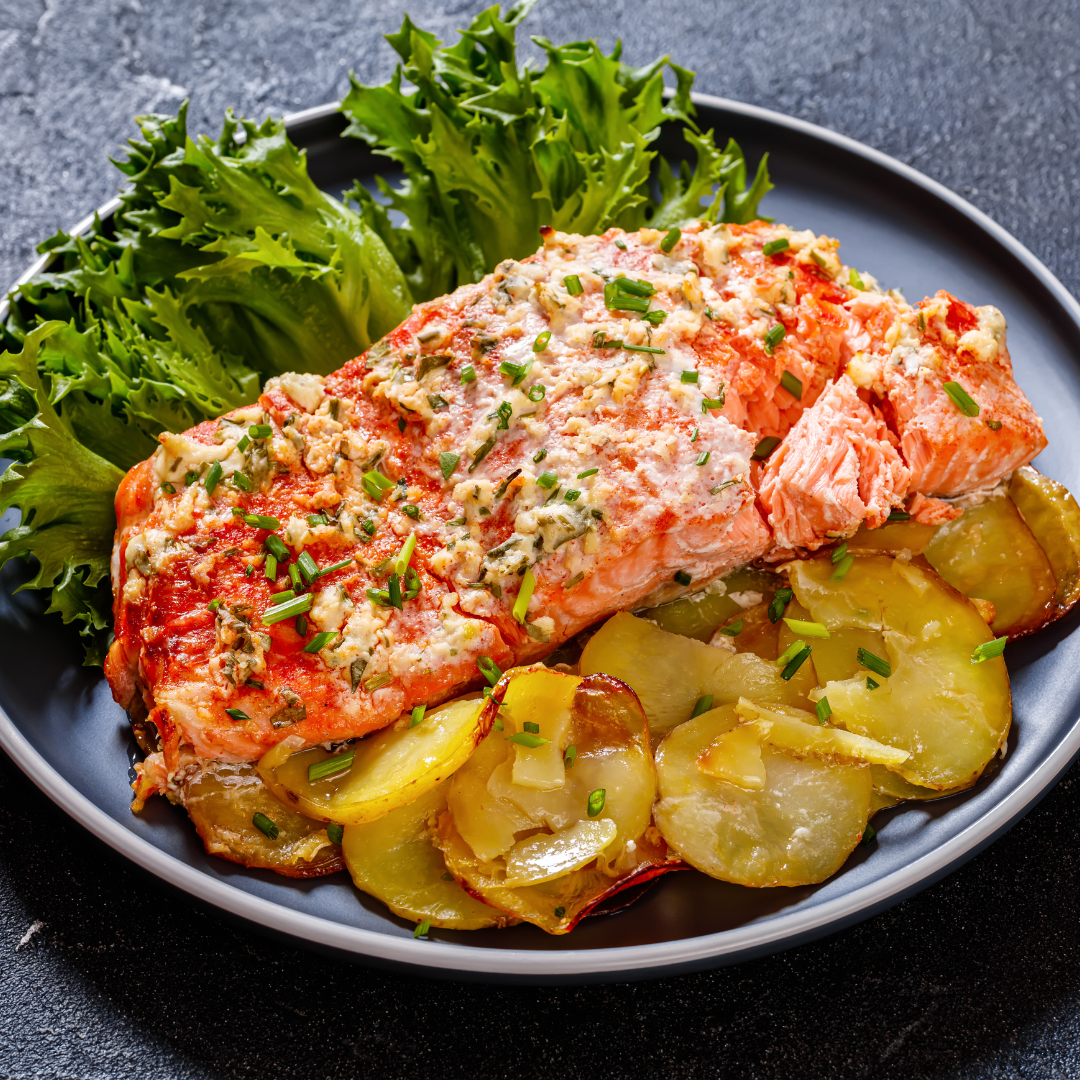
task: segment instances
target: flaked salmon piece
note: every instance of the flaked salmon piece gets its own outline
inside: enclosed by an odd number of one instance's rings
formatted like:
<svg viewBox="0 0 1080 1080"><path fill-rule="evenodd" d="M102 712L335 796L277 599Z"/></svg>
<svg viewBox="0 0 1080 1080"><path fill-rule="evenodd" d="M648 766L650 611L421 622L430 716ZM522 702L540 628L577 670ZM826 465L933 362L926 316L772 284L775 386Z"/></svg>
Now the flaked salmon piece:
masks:
<svg viewBox="0 0 1080 1080"><path fill-rule="evenodd" d="M815 550L828 541L853 535L864 522L869 529L883 525L893 509L903 504L911 475L889 438L888 430L879 412L861 400L851 379L845 375L827 388L810 409L806 410L764 467L758 493L779 550Z"/></svg>
<svg viewBox="0 0 1080 1080"><path fill-rule="evenodd" d="M963 513L962 508L938 498L925 496L917 492L912 498L907 508L910 518L920 524L929 525L939 525L955 519Z"/></svg>
<svg viewBox="0 0 1080 1080"><path fill-rule="evenodd" d="M975 308L942 291L913 308L865 296L849 307L874 307L877 325L865 349L851 358L847 370L857 384L881 399L886 417L900 439L901 452L912 473L911 492L927 495L956 495L991 485L1032 459L1047 445L1040 418L1015 381L1006 342L1006 323L1000 311L990 306ZM945 387L956 383L978 409L976 415L967 415Z"/></svg>

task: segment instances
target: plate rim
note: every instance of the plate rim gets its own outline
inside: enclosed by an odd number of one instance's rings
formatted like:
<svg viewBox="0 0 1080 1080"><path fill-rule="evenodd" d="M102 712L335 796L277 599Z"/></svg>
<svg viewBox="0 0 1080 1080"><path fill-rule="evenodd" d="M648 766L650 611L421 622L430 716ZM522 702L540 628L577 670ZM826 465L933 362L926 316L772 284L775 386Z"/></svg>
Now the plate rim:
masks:
<svg viewBox="0 0 1080 1080"><path fill-rule="evenodd" d="M431 976L451 976L531 983L592 979L649 978L729 964L789 948L863 920L925 888L968 861L1032 809L1080 754L1080 717L1074 720L1055 748L1011 793L950 839L903 868L826 903L759 923L709 934L653 944L553 951L484 948L401 937L334 922L249 893L183 862L123 827L56 772L0 707L0 746L39 789L78 823L111 848L167 884L261 930L283 934L296 944ZM1080 332L1080 304L1050 270L1030 250L995 221L942 184L897 159L840 133L766 108L707 94L693 93L694 103L774 125L828 144L884 168L938 198L1009 251L1056 301ZM285 115L287 128L323 120L337 112L340 104L333 102ZM77 223L70 233L85 232L99 215L111 214L120 204L115 197ZM39 257L10 287L25 283L47 265L49 254ZM0 320L7 315L6 295L0 306Z"/></svg>

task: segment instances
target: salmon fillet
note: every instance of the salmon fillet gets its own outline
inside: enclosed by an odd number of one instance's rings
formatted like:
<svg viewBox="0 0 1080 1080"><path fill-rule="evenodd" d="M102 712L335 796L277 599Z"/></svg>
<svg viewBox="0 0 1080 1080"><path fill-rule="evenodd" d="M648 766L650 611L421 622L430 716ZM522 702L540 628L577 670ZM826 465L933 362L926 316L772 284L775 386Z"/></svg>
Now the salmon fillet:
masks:
<svg viewBox="0 0 1080 1080"><path fill-rule="evenodd" d="M162 740L143 773L159 791L174 785L182 746L201 757L251 761L288 736L297 746L352 738L382 727L416 704L434 704L479 683L477 661L488 656L500 666L537 659L606 614L694 591L734 567L779 551L807 548L883 520L910 495L968 491L1028 460L1045 442L1038 419L1011 378L1002 322L941 295L916 309L867 278L856 288L831 239L760 222L747 226L691 224L676 239L654 230L583 237L546 231L539 253L415 310L399 328L332 376L290 374L268 381L258 403L180 434L164 434L155 456L131 470L118 491L113 575L116 637L105 666L115 697L132 712L148 712ZM997 429L945 414L943 384L956 373L1002 422ZM307 610L277 619L289 589ZM783 439L768 461L761 442Z"/></svg>

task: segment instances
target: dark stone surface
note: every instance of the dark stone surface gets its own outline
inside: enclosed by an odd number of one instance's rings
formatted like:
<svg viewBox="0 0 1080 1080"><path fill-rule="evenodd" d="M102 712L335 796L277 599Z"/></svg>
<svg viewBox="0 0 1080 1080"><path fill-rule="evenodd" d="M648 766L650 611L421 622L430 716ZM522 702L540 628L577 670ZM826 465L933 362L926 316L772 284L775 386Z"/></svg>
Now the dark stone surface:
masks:
<svg viewBox="0 0 1080 1080"><path fill-rule="evenodd" d="M229 926L158 888L92 840L0 756L0 1077L292 1077L418 1076L1024 1077L1080 1077L1080 860L1075 843L1080 787L1071 773L1024 822L968 866L911 901L850 931L770 959L663 982L585 988L511 989L416 981L294 951ZM623 36L629 60L643 62L662 49L699 72L698 89L788 112L850 135L910 163L964 195L1028 245L1075 292L1080 291L1074 216L1080 182L1078 4L961 1L736 5L714 0L546 0L527 27L556 39ZM30 260L34 243L109 197L117 179L106 158L131 132L132 113L172 108L190 93L194 129L216 131L225 106L254 114L296 110L340 95L350 66L369 82L389 74L393 56L379 35L398 26L398 5L323 1L194 3L151 0L0 0L0 278L12 280ZM469 1L411 3L415 20L445 36L482 6Z"/></svg>

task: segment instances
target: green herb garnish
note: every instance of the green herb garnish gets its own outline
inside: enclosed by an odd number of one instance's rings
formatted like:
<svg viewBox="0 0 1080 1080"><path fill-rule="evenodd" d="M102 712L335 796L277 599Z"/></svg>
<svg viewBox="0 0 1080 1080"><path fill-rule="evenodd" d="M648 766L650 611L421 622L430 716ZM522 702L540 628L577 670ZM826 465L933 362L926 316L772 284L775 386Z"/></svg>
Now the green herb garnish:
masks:
<svg viewBox="0 0 1080 1080"><path fill-rule="evenodd" d="M326 778L337 775L350 769L353 763L355 755L355 748L314 763L308 766L307 775L310 784Z"/></svg>
<svg viewBox="0 0 1080 1080"><path fill-rule="evenodd" d="M1008 636L1002 636L989 642L983 643L976 646L972 653L971 660L973 664L982 662L989 659L1001 656L1008 641Z"/></svg>
<svg viewBox="0 0 1080 1080"><path fill-rule="evenodd" d="M598 816L603 810L606 802L606 789L594 789L588 796L587 808L588 816L591 818Z"/></svg>
<svg viewBox="0 0 1080 1080"><path fill-rule="evenodd" d="M703 695L696 703L689 719L693 719L711 710L713 707L714 695Z"/></svg>
<svg viewBox="0 0 1080 1080"><path fill-rule="evenodd" d="M953 381L944 383L942 388L961 412L968 417L977 417L980 413L980 407L959 383Z"/></svg>
<svg viewBox="0 0 1080 1080"><path fill-rule="evenodd" d="M252 818L252 824L270 840L277 840L279 833L279 828L270 818L260 812L256 812Z"/></svg>
<svg viewBox="0 0 1080 1080"><path fill-rule="evenodd" d="M891 677L892 673L891 665L887 662L864 648L860 647L857 651L857 662L862 666L885 678Z"/></svg>

